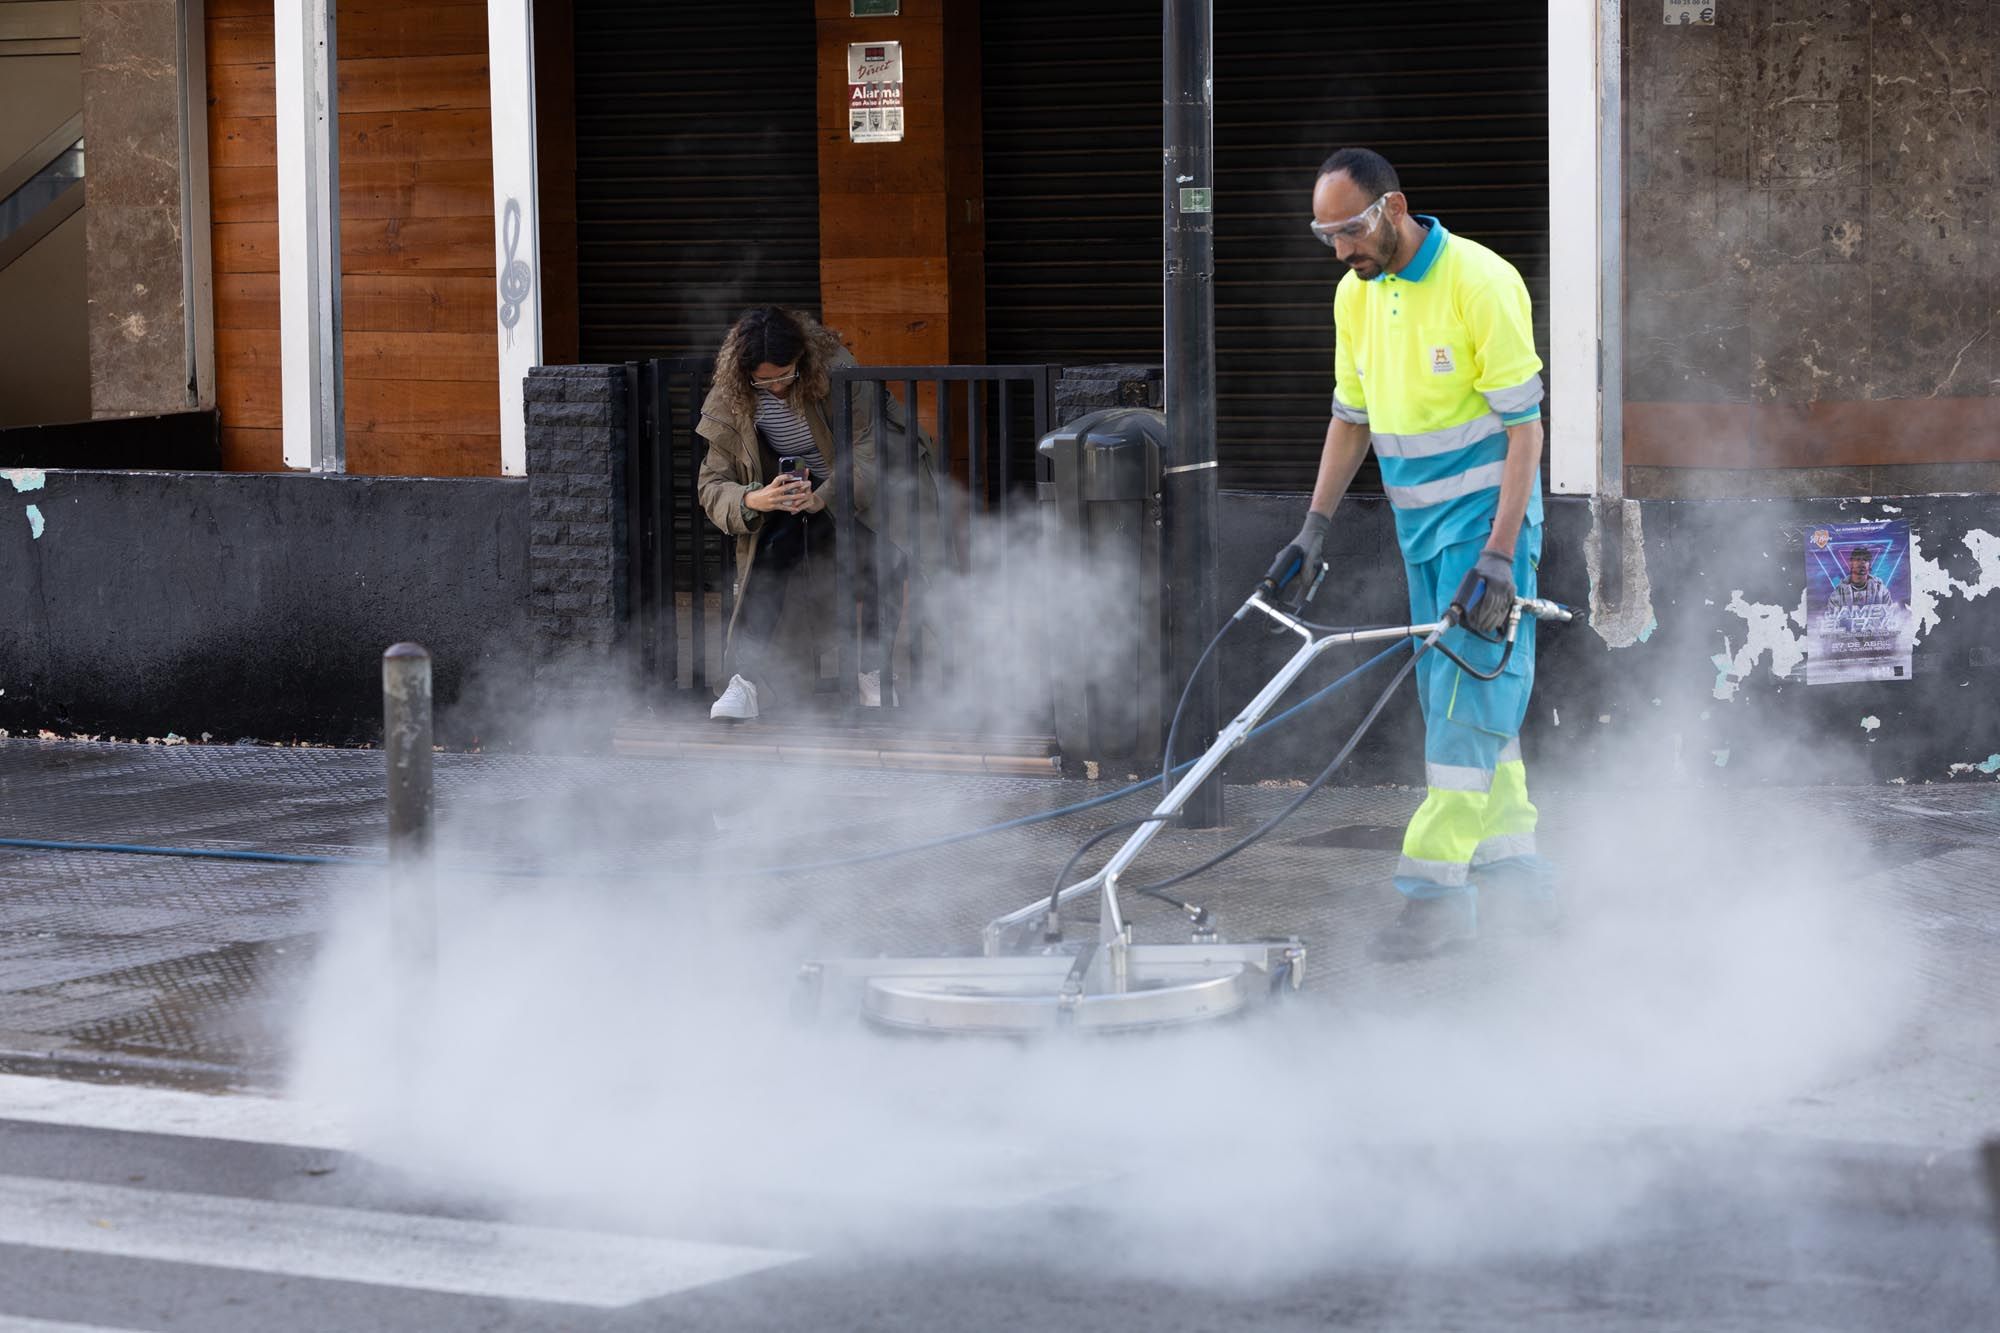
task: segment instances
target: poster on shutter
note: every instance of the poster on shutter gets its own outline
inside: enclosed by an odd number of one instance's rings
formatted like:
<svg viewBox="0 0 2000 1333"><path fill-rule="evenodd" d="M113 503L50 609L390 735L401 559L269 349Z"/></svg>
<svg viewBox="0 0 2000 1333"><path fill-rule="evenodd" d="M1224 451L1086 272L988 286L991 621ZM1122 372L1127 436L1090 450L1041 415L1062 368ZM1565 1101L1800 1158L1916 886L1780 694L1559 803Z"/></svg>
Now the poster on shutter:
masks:
<svg viewBox="0 0 2000 1333"><path fill-rule="evenodd" d="M1678 26L1715 26L1715 6L1712 0L1665 0L1664 18L1666 24Z"/></svg>
<svg viewBox="0 0 2000 1333"><path fill-rule="evenodd" d="M1906 520L1820 526L1809 531L1805 544L1807 636L1807 684L1910 679L1912 668L1910 537Z"/></svg>
<svg viewBox="0 0 2000 1333"><path fill-rule="evenodd" d="M848 48L849 116L850 141L858 143L899 142L904 138L903 79L903 62L900 42L851 43Z"/></svg>

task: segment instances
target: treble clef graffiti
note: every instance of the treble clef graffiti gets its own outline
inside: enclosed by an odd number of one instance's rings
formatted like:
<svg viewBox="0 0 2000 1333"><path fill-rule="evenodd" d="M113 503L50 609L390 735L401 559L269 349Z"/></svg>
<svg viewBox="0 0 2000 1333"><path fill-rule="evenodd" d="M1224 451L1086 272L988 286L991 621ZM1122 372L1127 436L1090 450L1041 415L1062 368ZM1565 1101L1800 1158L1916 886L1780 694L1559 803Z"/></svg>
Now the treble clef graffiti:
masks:
<svg viewBox="0 0 2000 1333"><path fill-rule="evenodd" d="M500 320L507 333L509 344L513 342L513 331L520 317L520 308L530 294L533 283L532 269L527 262L516 257L522 227L521 207L517 199L509 197L505 204L502 227L505 263L499 280L500 304Z"/></svg>

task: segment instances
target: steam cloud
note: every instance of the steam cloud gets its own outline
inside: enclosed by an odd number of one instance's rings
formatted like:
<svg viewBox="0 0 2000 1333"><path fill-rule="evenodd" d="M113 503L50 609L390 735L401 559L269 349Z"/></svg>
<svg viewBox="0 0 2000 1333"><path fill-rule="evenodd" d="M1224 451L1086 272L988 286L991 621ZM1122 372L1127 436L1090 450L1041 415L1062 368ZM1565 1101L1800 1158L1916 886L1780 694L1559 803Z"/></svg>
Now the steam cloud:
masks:
<svg viewBox="0 0 2000 1333"><path fill-rule="evenodd" d="M550 799L519 803L511 834L550 866L631 862L660 820L719 815L727 836L634 879L441 880L443 945L435 987L399 973L385 894L353 905L329 941L298 1031L297 1091L349 1115L374 1153L441 1186L595 1223L643 1225L801 1248L954 1246L1014 1203L1059 1197L1094 1227L1090 1246L1017 1235L1042 1260L1106 1264L1160 1281L1256 1281L1370 1256L1426 1260L1566 1251L1615 1239L1683 1169L1690 1134L1726 1139L1786 1117L1792 1099L1856 1071L1900 1031L1923 999L1921 953L1881 882L1856 873L1864 838L1830 817L1778 830L1750 794L1725 807L1691 789L1607 799L1587 773L1536 774L1568 880L1571 925L1558 940L1399 971L1322 967L1302 998L1251 1023L1132 1039L956 1044L883 1037L854 1022L801 1026L790 1013L790 979L802 959L857 951L972 952L978 921L1045 891L1050 867L1016 843L982 843L860 874L748 880L739 871L828 849L818 833L784 834L780 812L841 813L842 776L790 763L744 774L711 770L663 810ZM864 845L889 846L982 819L939 804L933 780L886 777ZM998 622L970 627L983 674L1038 679L1044 647ZM1015 567L1010 580L1061 579L1105 626L1127 623L1125 576ZM1009 722L1005 702L971 692L956 704L988 726ZM1371 879L1324 892L1366 896L1351 918L1365 925L1387 890ZM1000 605L974 575L949 589L957 607ZM1352 942L1310 940L1324 960ZM1173 924L1141 912L1141 936Z"/></svg>

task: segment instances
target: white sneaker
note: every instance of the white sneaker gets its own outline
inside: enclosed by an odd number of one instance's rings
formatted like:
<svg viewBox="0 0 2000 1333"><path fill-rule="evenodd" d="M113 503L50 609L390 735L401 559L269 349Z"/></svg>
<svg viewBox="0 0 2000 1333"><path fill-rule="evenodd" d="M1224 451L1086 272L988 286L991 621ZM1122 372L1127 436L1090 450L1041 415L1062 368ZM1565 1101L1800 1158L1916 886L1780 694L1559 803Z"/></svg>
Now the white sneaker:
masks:
<svg viewBox="0 0 2000 1333"><path fill-rule="evenodd" d="M880 685L881 673L879 669L859 673L858 681L861 706L874 708L881 706L881 690Z"/></svg>
<svg viewBox="0 0 2000 1333"><path fill-rule="evenodd" d="M756 686L741 675L733 675L725 691L712 706L710 714L711 720L754 720L759 714Z"/></svg>

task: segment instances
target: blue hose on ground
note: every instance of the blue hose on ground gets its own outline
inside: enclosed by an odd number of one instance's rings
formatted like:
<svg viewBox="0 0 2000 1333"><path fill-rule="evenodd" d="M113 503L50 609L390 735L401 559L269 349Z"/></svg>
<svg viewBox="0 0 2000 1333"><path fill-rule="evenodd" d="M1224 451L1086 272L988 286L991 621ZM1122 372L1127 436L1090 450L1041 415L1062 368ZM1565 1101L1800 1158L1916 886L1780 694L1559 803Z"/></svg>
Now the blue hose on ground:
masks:
<svg viewBox="0 0 2000 1333"><path fill-rule="evenodd" d="M760 876L786 875L866 864L939 848L1100 808L1157 785L1160 779L1150 777L1108 793L1069 805L890 849L805 863L757 868L742 873ZM249 850L179 847L109 842L86 842L0 836L0 848L174 857L287 865L382 867L388 864L386 858L341 856ZM1264 735L1342 689L1375 666L1408 649L1399 641L1250 732L1245 740ZM550 872L523 869L441 866L452 873L545 878ZM1177 775L1192 767L1198 758L1178 763L1170 772ZM632 872L593 872L622 875Z"/></svg>
<svg viewBox="0 0 2000 1333"><path fill-rule="evenodd" d="M0 836L0 847L40 850L69 851L229 860L294 865L325 865L380 866L388 864L384 858L364 858L248 850L172 847L137 844L70 841Z"/></svg>

